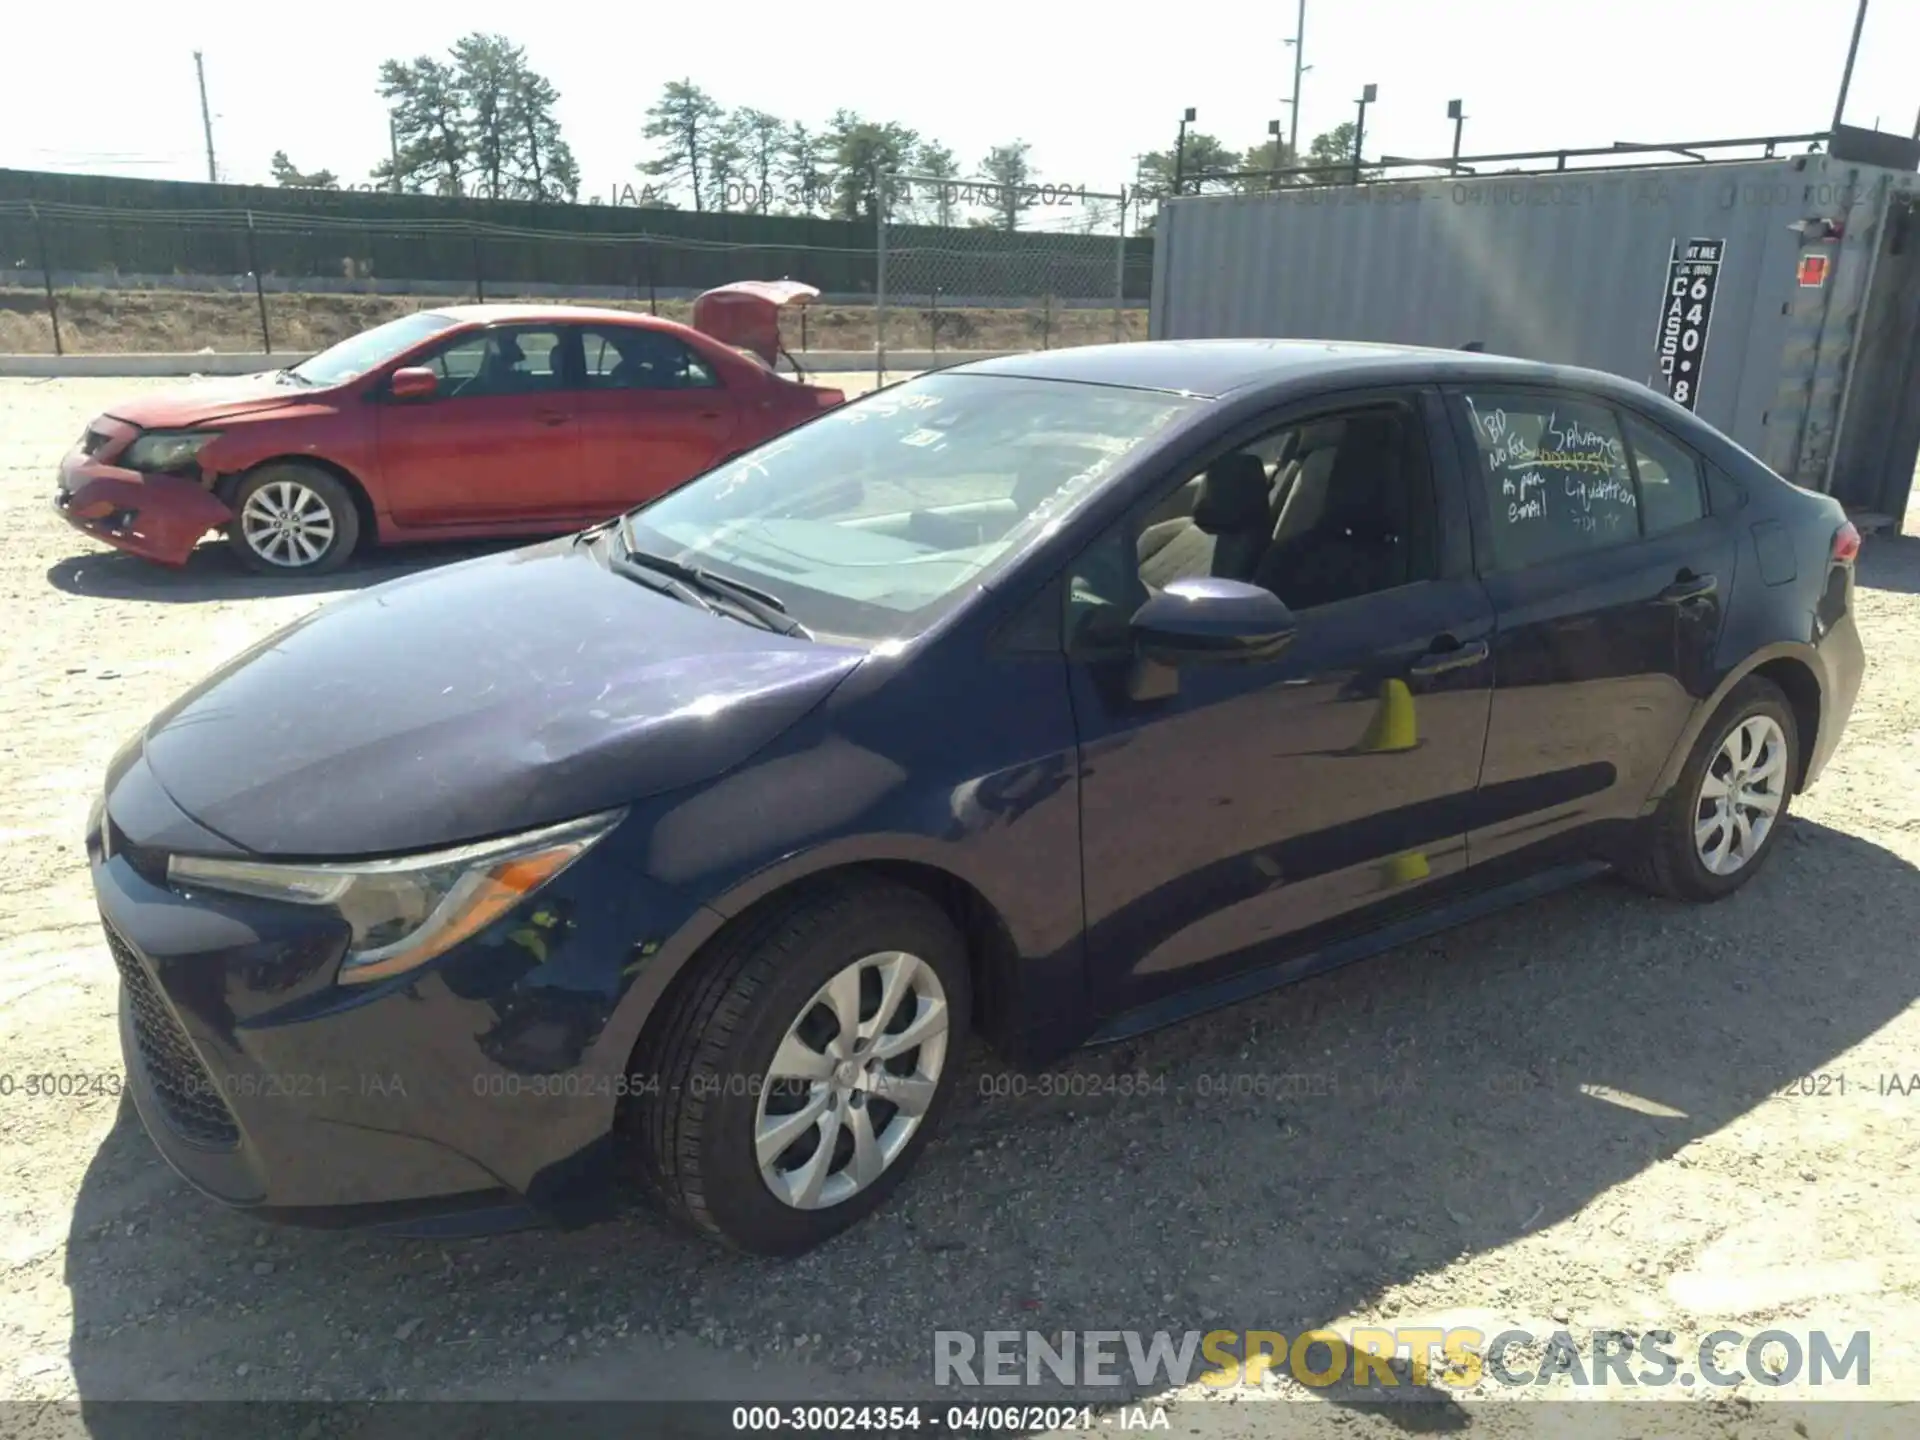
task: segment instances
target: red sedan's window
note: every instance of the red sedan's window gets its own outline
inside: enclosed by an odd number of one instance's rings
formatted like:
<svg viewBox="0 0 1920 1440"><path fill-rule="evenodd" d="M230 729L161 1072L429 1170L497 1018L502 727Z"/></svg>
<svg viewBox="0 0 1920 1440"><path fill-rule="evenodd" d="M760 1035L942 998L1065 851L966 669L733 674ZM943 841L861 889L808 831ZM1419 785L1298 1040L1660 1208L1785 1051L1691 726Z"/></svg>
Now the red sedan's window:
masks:
<svg viewBox="0 0 1920 1440"><path fill-rule="evenodd" d="M563 335L558 327L493 328L460 337L422 362L440 375L442 397L459 398L535 393L564 388Z"/></svg>
<svg viewBox="0 0 1920 1440"><path fill-rule="evenodd" d="M639 327L590 327L583 330L586 384L588 389L676 389L717 387L720 383L711 366L693 348L672 335Z"/></svg>

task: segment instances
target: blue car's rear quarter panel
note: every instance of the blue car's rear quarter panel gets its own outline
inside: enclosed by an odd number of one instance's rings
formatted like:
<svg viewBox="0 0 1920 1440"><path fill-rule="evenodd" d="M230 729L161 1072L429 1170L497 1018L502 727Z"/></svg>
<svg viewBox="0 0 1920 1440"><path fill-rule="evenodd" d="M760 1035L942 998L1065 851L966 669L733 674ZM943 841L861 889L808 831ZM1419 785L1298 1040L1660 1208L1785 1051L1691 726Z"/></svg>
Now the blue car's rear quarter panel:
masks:
<svg viewBox="0 0 1920 1440"><path fill-rule="evenodd" d="M1746 623L1743 634L1749 652L1765 652L1786 643L1813 672L1819 689L1817 733L1801 737L1809 753L1801 788L1816 780L1840 741L1864 675L1865 657L1854 616L1854 573L1852 567L1832 562L1835 537L1847 518L1838 500L1793 486L1767 471L1745 477L1759 504L1750 503L1749 548L1743 551L1740 599ZM1792 578L1766 574L1760 562L1761 528L1770 522L1778 526L1792 555Z"/></svg>

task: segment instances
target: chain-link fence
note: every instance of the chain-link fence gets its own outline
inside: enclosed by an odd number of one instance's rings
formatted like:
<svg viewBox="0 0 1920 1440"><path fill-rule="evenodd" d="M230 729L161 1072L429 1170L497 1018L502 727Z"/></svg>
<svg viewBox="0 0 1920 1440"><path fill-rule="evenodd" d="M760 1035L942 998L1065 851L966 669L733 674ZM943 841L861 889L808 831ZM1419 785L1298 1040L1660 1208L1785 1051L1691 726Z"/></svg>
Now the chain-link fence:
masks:
<svg viewBox="0 0 1920 1440"><path fill-rule="evenodd" d="M734 280L791 278L815 285L823 296L787 323L789 351L854 353L864 369L874 345L875 256L868 227L830 226L866 243L846 245L717 240L642 231L638 212L595 215L636 227L590 232L522 227L459 218L374 221L309 212L126 209L0 199L0 354L263 352L279 357L305 355L400 313L472 301L563 301L637 309L687 323L697 294Z"/></svg>
<svg viewBox="0 0 1920 1440"><path fill-rule="evenodd" d="M936 365L941 354L1041 349L1146 338L1152 242L1128 239L1129 198L1124 192L1095 192L1079 186L1005 183L897 173L887 179L877 227L876 374L885 383L889 351L927 352Z"/></svg>
<svg viewBox="0 0 1920 1440"><path fill-rule="evenodd" d="M276 357L304 355L400 313L462 301L555 300L642 309L684 323L701 291L736 280L789 278L817 286L821 298L786 318L785 346L809 368L884 368L885 349L946 353L1019 350L1145 337L1152 241L1124 238L1132 207L1123 197L1061 187L918 181L897 177L884 224L586 207L554 207L539 227L472 218L329 213L311 196L302 209L142 208L0 198L0 353L264 352ZM661 232L697 227L729 238Z"/></svg>

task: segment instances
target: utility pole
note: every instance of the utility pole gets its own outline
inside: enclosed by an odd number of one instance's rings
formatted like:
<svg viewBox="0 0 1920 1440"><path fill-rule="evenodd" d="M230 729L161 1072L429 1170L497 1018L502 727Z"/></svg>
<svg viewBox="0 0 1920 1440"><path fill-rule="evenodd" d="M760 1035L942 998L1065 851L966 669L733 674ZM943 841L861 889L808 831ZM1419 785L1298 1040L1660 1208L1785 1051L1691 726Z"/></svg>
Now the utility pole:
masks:
<svg viewBox="0 0 1920 1440"><path fill-rule="evenodd" d="M1458 174L1464 120L1463 101L1459 99L1449 100L1447 114L1454 122L1454 129L1450 170L1452 174Z"/></svg>
<svg viewBox="0 0 1920 1440"><path fill-rule="evenodd" d="M1869 0L1859 0L1855 21L1838 94L1831 128L1835 132L1840 128L1868 6Z"/></svg>
<svg viewBox="0 0 1920 1440"><path fill-rule="evenodd" d="M393 194L400 194L402 190L397 133L397 122L394 113L390 110L389 115L390 158L390 187Z"/></svg>
<svg viewBox="0 0 1920 1440"><path fill-rule="evenodd" d="M1364 86L1362 95L1358 102L1358 116L1355 130L1352 169L1352 183L1357 186L1361 179L1362 160L1366 112L1366 107L1377 99L1377 85L1370 83Z"/></svg>
<svg viewBox="0 0 1920 1440"><path fill-rule="evenodd" d="M217 183L217 171L207 96L202 51L194 50L193 55L196 67L207 159L208 179L209 183Z"/></svg>
<svg viewBox="0 0 1920 1440"><path fill-rule="evenodd" d="M1195 107L1185 107L1180 124L1176 149L1173 194L1177 196L1184 193L1184 175L1186 132L1187 126L1195 120L1197 112Z"/></svg>
<svg viewBox="0 0 1920 1440"><path fill-rule="evenodd" d="M1298 164L1299 113L1302 77L1306 67L1303 62L1304 25L1306 0L1299 0L1297 17L1296 34L1292 40L1285 42L1295 50L1294 72L1290 113L1288 147L1294 158L1294 163Z"/></svg>

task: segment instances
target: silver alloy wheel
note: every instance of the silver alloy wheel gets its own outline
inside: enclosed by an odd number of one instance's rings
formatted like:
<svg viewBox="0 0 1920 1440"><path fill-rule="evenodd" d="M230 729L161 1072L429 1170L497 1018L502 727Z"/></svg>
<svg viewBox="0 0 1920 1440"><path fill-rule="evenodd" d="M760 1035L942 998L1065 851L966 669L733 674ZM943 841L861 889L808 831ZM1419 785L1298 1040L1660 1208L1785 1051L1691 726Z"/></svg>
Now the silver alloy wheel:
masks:
<svg viewBox="0 0 1920 1440"><path fill-rule="evenodd" d="M932 966L907 952L889 951L854 960L819 989L791 1023L760 1087L755 1128L756 1159L764 1182L779 1200L798 1209L823 1209L839 1204L869 1187L896 1160L922 1122L934 1098L947 1055L950 1020L945 990Z"/></svg>
<svg viewBox="0 0 1920 1440"><path fill-rule="evenodd" d="M276 480L260 486L245 501L240 518L241 531L249 548L269 563L288 568L301 568L315 563L325 555L337 538L334 517L322 495L298 481Z"/></svg>
<svg viewBox="0 0 1920 1440"><path fill-rule="evenodd" d="M1757 855L1776 821L1784 801L1787 776L1787 741L1781 726L1769 716L1762 714L1748 717L1730 732L1703 775L1695 810L1695 839L1698 856L1710 874L1725 876L1740 871Z"/></svg>

